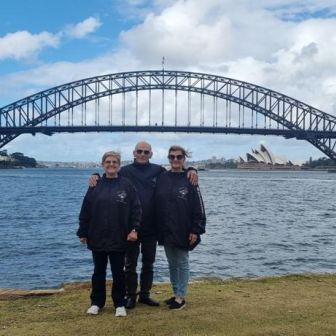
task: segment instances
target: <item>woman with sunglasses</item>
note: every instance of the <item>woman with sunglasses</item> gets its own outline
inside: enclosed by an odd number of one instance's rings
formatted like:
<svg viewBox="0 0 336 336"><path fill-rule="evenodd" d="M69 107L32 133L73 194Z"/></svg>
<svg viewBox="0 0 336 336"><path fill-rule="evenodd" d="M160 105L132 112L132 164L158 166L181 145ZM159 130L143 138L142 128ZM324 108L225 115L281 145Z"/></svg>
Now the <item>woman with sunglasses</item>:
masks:
<svg viewBox="0 0 336 336"><path fill-rule="evenodd" d="M188 154L183 147L175 145L170 148L168 154L171 170L161 174L158 180L156 190L156 211L159 236L159 244L164 245L165 251L169 265L170 279L174 295L172 298L166 300L165 303L173 310L179 310L184 308L186 304L185 300L189 278L189 251L195 248L200 241L200 235L204 233L206 220L203 202L200 191L198 186L191 185L187 177L187 173L184 167L185 160Z"/></svg>
<svg viewBox="0 0 336 336"><path fill-rule="evenodd" d="M120 153L111 151L105 153L102 158L102 163L105 173L95 187L90 187L85 196L82 205L79 217L79 227L77 234L81 242L86 245L92 252L94 267L94 272L92 278L91 306L87 311L88 314L96 315L104 307L106 299L106 270L109 259L112 272L113 281L112 290L112 299L116 309L115 316L126 316L125 303L125 276L124 272L125 260L125 256L128 245L127 241L136 241L141 218L141 207L139 199L135 189L129 180L118 175L120 164Z"/></svg>

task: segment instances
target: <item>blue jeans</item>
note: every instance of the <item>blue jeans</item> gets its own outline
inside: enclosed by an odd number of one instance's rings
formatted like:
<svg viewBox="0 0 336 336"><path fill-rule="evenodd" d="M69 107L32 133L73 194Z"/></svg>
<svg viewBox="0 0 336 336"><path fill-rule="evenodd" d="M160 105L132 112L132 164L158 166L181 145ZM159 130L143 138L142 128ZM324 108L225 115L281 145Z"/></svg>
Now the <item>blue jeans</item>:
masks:
<svg viewBox="0 0 336 336"><path fill-rule="evenodd" d="M175 296L184 298L186 296L189 278L189 251L179 248L173 246L165 245L164 247L169 266L170 278L171 283L173 290Z"/></svg>

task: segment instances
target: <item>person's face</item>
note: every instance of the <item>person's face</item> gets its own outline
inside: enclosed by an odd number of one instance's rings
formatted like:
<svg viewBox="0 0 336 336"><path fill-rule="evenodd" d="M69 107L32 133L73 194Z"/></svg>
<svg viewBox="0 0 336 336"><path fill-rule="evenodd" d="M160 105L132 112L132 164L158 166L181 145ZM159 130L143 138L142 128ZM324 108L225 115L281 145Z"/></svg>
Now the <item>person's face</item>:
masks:
<svg viewBox="0 0 336 336"><path fill-rule="evenodd" d="M145 144L138 144L133 152L134 157L136 162L142 164L143 164L147 163L152 156L152 153L150 145L143 143Z"/></svg>
<svg viewBox="0 0 336 336"><path fill-rule="evenodd" d="M117 157L112 156L108 156L104 161L102 164L107 177L118 175L117 174L120 167L119 161L118 161Z"/></svg>
<svg viewBox="0 0 336 336"><path fill-rule="evenodd" d="M178 150L176 151L171 151L168 156L169 162L170 162L171 168L174 171L181 171L183 168L185 160L185 156L183 155L182 151Z"/></svg>

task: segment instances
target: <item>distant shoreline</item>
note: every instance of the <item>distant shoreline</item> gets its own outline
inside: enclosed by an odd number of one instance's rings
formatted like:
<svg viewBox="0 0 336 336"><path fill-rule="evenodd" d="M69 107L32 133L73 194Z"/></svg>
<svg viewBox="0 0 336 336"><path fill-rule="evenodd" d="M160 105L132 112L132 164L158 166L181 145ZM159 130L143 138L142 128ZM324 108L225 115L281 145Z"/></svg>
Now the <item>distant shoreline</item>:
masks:
<svg viewBox="0 0 336 336"><path fill-rule="evenodd" d="M213 168L199 169L200 172L207 171L222 171L220 170L228 171L232 171L259 172L272 172L279 171L283 172L290 171L303 172L307 171L316 172L323 172L336 173L336 168L331 167L329 168L324 167L322 168L300 168L302 169L280 168L267 169L261 168L224 168ZM101 167L93 166L76 167L74 166L55 166L51 167L43 166L30 167L18 166L0 166L0 169L7 170L31 169L98 169Z"/></svg>

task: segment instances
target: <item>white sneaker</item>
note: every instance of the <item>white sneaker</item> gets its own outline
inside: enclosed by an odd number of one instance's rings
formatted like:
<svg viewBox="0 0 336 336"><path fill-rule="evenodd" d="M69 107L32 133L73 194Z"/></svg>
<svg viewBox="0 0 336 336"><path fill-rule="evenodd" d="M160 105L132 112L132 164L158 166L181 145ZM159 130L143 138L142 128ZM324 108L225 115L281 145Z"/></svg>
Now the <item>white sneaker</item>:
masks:
<svg viewBox="0 0 336 336"><path fill-rule="evenodd" d="M87 314L96 315L99 313L99 309L101 308L97 307L99 306L93 305L87 310Z"/></svg>
<svg viewBox="0 0 336 336"><path fill-rule="evenodd" d="M115 316L118 317L123 317L127 316L127 314L126 310L124 306L120 307L117 307L116 309Z"/></svg>

